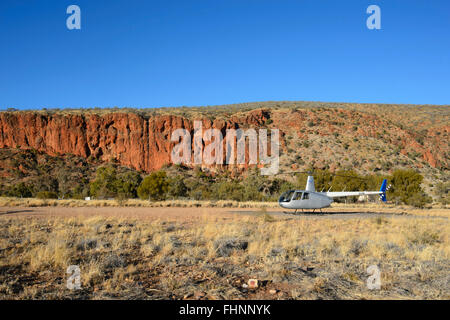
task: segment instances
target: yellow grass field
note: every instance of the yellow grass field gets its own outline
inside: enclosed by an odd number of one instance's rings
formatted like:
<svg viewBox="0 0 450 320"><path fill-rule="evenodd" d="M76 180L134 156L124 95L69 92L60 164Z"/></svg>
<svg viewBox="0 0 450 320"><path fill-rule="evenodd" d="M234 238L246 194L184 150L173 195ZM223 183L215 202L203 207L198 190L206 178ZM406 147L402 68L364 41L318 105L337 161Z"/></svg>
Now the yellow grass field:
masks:
<svg viewBox="0 0 450 320"><path fill-rule="evenodd" d="M158 207L120 207L82 206L54 206L50 201L44 206L35 202L15 207L13 202L8 202L6 206L0 207L0 299L305 299L450 299L450 282L449 209L439 208L421 210L404 207L369 205L334 205L324 214L287 215L274 208L256 208L233 206L216 207L162 204ZM70 276L66 271L69 265L78 265L81 271L81 290L69 290L65 284ZM375 264L380 271L381 289L369 289L366 282L370 276L366 268ZM245 287L249 279L259 279L258 288Z"/></svg>

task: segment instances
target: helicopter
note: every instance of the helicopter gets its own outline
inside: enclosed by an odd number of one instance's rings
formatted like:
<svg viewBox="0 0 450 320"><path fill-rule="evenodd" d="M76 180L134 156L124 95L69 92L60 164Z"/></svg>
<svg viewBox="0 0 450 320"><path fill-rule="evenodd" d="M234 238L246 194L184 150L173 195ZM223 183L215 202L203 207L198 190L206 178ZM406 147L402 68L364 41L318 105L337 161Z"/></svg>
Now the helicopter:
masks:
<svg viewBox="0 0 450 320"><path fill-rule="evenodd" d="M379 191L352 191L330 192L331 191L323 192L317 192L315 189L314 179L312 175L308 175L305 190L290 190L283 193L278 200L279 205L283 208L290 209L295 209L295 214L299 208L303 211L305 209L312 209L313 213L317 209L321 210L322 209L330 206L334 199L332 198L367 195L379 195L381 201L386 202L386 191L391 186L387 186L387 179L384 179Z"/></svg>

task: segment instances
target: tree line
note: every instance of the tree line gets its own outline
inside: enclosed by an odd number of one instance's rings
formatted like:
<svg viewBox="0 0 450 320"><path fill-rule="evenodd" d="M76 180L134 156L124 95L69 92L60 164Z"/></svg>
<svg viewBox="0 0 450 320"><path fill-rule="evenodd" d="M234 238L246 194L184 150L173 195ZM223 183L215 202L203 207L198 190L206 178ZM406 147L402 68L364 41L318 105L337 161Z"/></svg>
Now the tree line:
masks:
<svg viewBox="0 0 450 320"><path fill-rule="evenodd" d="M139 198L145 200L156 201L178 199L207 200L264 201L276 201L283 192L292 189L305 189L307 174L291 174L290 180L284 179L280 177L272 178L261 176L257 170L250 170L245 176L231 177L229 172L213 175L206 173L199 168L189 169L184 172L167 172L163 170L153 172L143 178L139 172L133 171L119 172L113 165L98 167L95 177L92 181L87 181L85 186L79 184L71 190L40 190L36 191L32 186L22 182L9 187L3 195L18 197L56 198L74 198L83 199L86 195L98 199L122 199ZM361 175L352 170L333 173L327 170L318 170L314 171L316 191L326 191L379 190L382 180L386 178L391 186L387 194L388 200L398 204L402 203L418 207L422 207L432 202L432 198L426 194L421 187L423 176L419 173L411 169L405 170L394 170L391 175ZM444 204L448 203L448 190L445 186L437 190L444 190L438 199ZM346 201L357 201L355 197Z"/></svg>

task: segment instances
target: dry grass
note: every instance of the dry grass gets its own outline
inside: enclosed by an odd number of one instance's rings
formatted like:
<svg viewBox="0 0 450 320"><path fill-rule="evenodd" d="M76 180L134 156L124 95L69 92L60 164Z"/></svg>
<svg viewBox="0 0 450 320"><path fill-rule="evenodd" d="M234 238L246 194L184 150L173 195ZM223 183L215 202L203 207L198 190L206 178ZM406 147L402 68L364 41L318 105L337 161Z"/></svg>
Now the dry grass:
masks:
<svg viewBox="0 0 450 320"><path fill-rule="evenodd" d="M0 197L0 207L41 207L50 206L73 207L187 207L228 208L260 208L265 207L270 208L274 208L278 207L278 203L274 202L242 202L231 200L206 201L202 200L179 200L157 201L151 201L136 199L130 199L122 201L114 200L91 200L89 201L73 199L62 199L60 200L54 199L20 198L6 197Z"/></svg>
<svg viewBox="0 0 450 320"><path fill-rule="evenodd" d="M308 219L273 216L263 210L249 216L203 215L200 219L171 221L164 219L149 221L106 217L41 219L28 217L14 218L2 216L0 220L0 299L45 299L56 298L107 299L111 298L132 299L253 299L257 298L280 299L420 299L450 299L449 259L450 255L448 219L436 217L406 219L402 217L335 219L309 217ZM66 267L77 264L81 270L82 289L74 292L66 288ZM374 264L381 270L381 290L370 290L366 287L367 267ZM251 278L258 278L262 284L258 289L248 290L242 286ZM269 293L270 289L278 289L276 296Z"/></svg>

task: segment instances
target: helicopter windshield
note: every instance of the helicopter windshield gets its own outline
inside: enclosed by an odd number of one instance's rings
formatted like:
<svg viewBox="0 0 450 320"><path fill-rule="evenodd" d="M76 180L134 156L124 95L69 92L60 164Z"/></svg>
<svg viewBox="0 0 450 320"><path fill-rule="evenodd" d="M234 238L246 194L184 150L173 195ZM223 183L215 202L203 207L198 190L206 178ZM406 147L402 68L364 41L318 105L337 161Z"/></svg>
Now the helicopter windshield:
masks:
<svg viewBox="0 0 450 320"><path fill-rule="evenodd" d="M295 191L294 190L290 190L286 192L281 195L279 199L280 202L288 202L290 201L292 196Z"/></svg>

